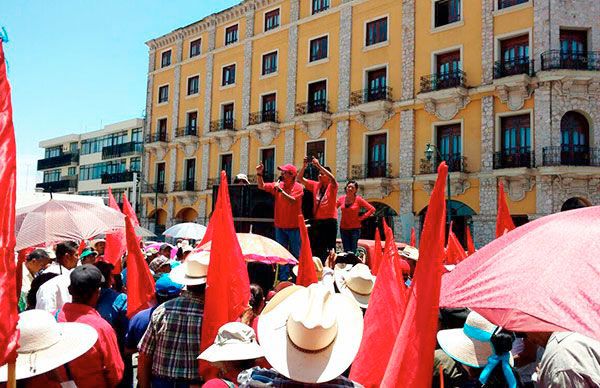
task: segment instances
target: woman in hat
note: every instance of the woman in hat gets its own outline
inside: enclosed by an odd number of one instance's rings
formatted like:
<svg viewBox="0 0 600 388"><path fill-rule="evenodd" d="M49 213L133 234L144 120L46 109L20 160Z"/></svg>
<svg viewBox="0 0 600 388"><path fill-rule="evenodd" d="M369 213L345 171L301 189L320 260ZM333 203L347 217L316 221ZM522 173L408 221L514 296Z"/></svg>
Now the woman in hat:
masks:
<svg viewBox="0 0 600 388"><path fill-rule="evenodd" d="M344 251L356 253L362 225L361 224L363 220L371 216L375 212L375 208L359 195L357 195L358 189L358 183L353 180L349 180L346 184L345 189L346 195L342 196L337 199L337 208L341 208L341 213L340 232ZM367 209L363 215L359 215L362 209Z"/></svg>

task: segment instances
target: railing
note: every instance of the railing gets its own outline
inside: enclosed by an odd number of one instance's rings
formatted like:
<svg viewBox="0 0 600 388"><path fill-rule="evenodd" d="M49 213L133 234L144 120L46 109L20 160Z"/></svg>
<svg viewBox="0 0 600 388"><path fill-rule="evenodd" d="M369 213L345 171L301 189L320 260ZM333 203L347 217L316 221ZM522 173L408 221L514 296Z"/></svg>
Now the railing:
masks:
<svg viewBox="0 0 600 388"><path fill-rule="evenodd" d="M184 191L197 191L199 190L199 186L195 181L191 180L186 180L182 181L178 181L174 182L173 187L173 191L177 192Z"/></svg>
<svg viewBox="0 0 600 388"><path fill-rule="evenodd" d="M526 74L530 76L534 76L534 61L529 59L528 57L524 57L506 61L507 60L496 61L494 65L494 78L496 79L514 75L522 74Z"/></svg>
<svg viewBox="0 0 600 388"><path fill-rule="evenodd" d="M208 178L207 181L207 188L208 190L212 190L213 186L219 185L220 183L220 178L216 177L214 178Z"/></svg>
<svg viewBox="0 0 600 388"><path fill-rule="evenodd" d="M159 182L156 184L142 184L141 187L141 192L144 193L159 193L163 194L166 193L166 186L164 182Z"/></svg>
<svg viewBox="0 0 600 388"><path fill-rule="evenodd" d="M588 146L563 145L561 146L551 146L543 148L543 156L542 161L544 166L558 166L562 165L567 166L589 166L600 167L600 149L588 147Z"/></svg>
<svg viewBox="0 0 600 388"><path fill-rule="evenodd" d="M175 133L175 137L194 136L198 136L197 133L197 127L195 126L187 126L185 127L177 128Z"/></svg>
<svg viewBox="0 0 600 388"><path fill-rule="evenodd" d="M38 160L37 166L37 170L43 170L55 168L69 165L73 163L78 163L79 159L79 153L75 152L68 152L57 156Z"/></svg>
<svg viewBox="0 0 600 388"><path fill-rule="evenodd" d="M443 155L442 160L436 154L431 160L425 159L421 159L420 168L420 174L432 174L437 173L437 170L441 161L445 161L448 166L450 172L467 172L466 165L466 157L459 154L452 155Z"/></svg>
<svg viewBox="0 0 600 388"><path fill-rule="evenodd" d="M522 167L531 168L535 166L535 156L533 152L526 148L523 149L519 148L509 148L511 149L506 149L500 152L494 152L493 169L514 168L518 168Z"/></svg>
<svg viewBox="0 0 600 388"><path fill-rule="evenodd" d="M369 102L383 100L388 101L392 101L392 87L378 87L376 88L369 88L357 91L352 92L350 96L350 106L354 106Z"/></svg>
<svg viewBox="0 0 600 388"><path fill-rule="evenodd" d="M329 100L315 100L313 101L305 102L296 104L295 115L300 116L298 115L303 115L313 113L321 112L330 113L329 106Z"/></svg>
<svg viewBox="0 0 600 388"><path fill-rule="evenodd" d="M466 81L466 73L461 70L457 70L449 73L433 74L426 76L422 76L420 80L420 93L425 93L449 88L458 87L465 87Z"/></svg>
<svg viewBox="0 0 600 388"><path fill-rule="evenodd" d="M101 175L101 184L107 184L125 182L129 182L133 181L134 175L134 171L123 171L125 172L111 173L106 173Z"/></svg>
<svg viewBox="0 0 600 388"><path fill-rule="evenodd" d="M143 152L143 144L139 142L129 142L125 143L103 147L102 152L102 159L106 159L115 158L121 157Z"/></svg>
<svg viewBox="0 0 600 388"><path fill-rule="evenodd" d="M581 70L600 71L600 51L581 52L577 53L569 52L564 52L560 50L549 50L541 54L541 66L542 70L566 69L577 70Z"/></svg>
<svg viewBox="0 0 600 388"><path fill-rule="evenodd" d="M254 125L268 122L279 123L278 115L278 111L259 111L257 112L250 113L249 118L249 125Z"/></svg>
<svg viewBox="0 0 600 388"><path fill-rule="evenodd" d="M530 0L498 0L498 9L502 9L506 8L520 4L525 3L526 3Z"/></svg>
<svg viewBox="0 0 600 388"><path fill-rule="evenodd" d="M351 175L352 179L384 178L392 178L392 172L391 163L387 163L383 161L374 161L366 164L356 165L352 165L351 170Z"/></svg>
<svg viewBox="0 0 600 388"><path fill-rule="evenodd" d="M233 119L218 119L220 120L211 121L210 126L210 132L213 132L229 130L236 130L235 127L235 120Z"/></svg>
<svg viewBox="0 0 600 388"><path fill-rule="evenodd" d="M44 192L63 192L68 191L71 189L76 189L78 181L77 180L77 176L70 176L70 179L62 179L57 181L37 183L35 188L42 188Z"/></svg>
<svg viewBox="0 0 600 388"><path fill-rule="evenodd" d="M146 135L145 139L146 143L165 142L167 142L167 133L165 132L157 132Z"/></svg>

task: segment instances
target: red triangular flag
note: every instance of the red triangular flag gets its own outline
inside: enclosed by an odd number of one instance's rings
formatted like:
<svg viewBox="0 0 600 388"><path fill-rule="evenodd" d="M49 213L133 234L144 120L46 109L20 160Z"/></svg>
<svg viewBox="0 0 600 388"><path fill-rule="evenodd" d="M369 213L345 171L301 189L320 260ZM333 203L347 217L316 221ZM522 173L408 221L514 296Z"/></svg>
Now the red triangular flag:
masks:
<svg viewBox="0 0 600 388"><path fill-rule="evenodd" d="M467 255L465 251L460 242L452 230L452 223L451 221L448 237L448 241L446 249L446 264L450 265L454 265L465 259Z"/></svg>
<svg viewBox="0 0 600 388"><path fill-rule="evenodd" d="M475 252L475 248L471 233L469 225L468 227L467 225L466 230L467 247L468 255L474 254L473 253Z"/></svg>
<svg viewBox="0 0 600 388"><path fill-rule="evenodd" d="M134 228L130 219L127 215L125 218L126 231L127 251L127 317L130 318L135 314L141 310L149 307L154 296L155 290L154 280L138 243Z"/></svg>
<svg viewBox="0 0 600 388"><path fill-rule="evenodd" d="M234 227L226 174L223 170L215 208L209 224L218 238L212 241L210 253L210 259L207 276L207 284L201 338L201 352L212 345L219 329L223 324L236 320L247 308L250 295L250 287L246 264L237 237ZM200 362L200 373L206 381L208 377L214 377L218 371L213 367L209 367L208 363Z"/></svg>
<svg viewBox="0 0 600 388"><path fill-rule="evenodd" d="M0 365L10 362L14 362L16 358L16 351L19 335L17 328L18 315L14 249L16 242L15 232L16 180L16 150L12 111L10 86L7 78L5 60L2 42L0 37L0 154L2 158L0 165L0 317Z"/></svg>
<svg viewBox="0 0 600 388"><path fill-rule="evenodd" d="M123 208L122 212L128 217L129 217L131 222L133 226L139 226L140 224L135 212L127 198L126 194L123 194Z"/></svg>
<svg viewBox="0 0 600 388"><path fill-rule="evenodd" d="M375 231L374 250L374 254L371 260L371 271L376 277L378 274L379 267L383 259L383 251L380 233L378 228L376 227Z"/></svg>
<svg viewBox="0 0 600 388"><path fill-rule="evenodd" d="M298 275L295 284L307 287L311 284L318 282L315 266L312 259L312 253L305 221L302 215L298 215L298 223L300 231L301 243L301 248L298 263Z"/></svg>
<svg viewBox="0 0 600 388"><path fill-rule="evenodd" d="M413 227L411 227L411 233L410 242L410 246L416 247L416 235L415 228Z"/></svg>
<svg viewBox="0 0 600 388"><path fill-rule="evenodd" d="M420 242L420 255L414 278L409 291L409 299L405 314L388 364L381 385L385 387L406 387L417 388L431 387L434 351L436 344L436 335L438 327L438 313L442 268L442 262L444 255L445 215L445 185L448 169L446 163L442 162L438 169L438 176L431 196Z"/></svg>
<svg viewBox="0 0 600 388"><path fill-rule="evenodd" d="M390 250L386 250L383 257L378 275L364 320L364 331L361 344L357 355L354 360L349 378L367 387L378 387L383 377L394 343L389 338L396 338L403 318L406 306L406 296L403 275L398 255L390 255ZM389 240L386 236L386 245Z"/></svg>
<svg viewBox="0 0 600 388"><path fill-rule="evenodd" d="M86 240L81 240L80 244L78 248L78 253L80 256L82 252L83 252L87 245Z"/></svg>
<svg viewBox="0 0 600 388"><path fill-rule="evenodd" d="M389 227L384 218L383 223L385 242L383 250L384 255L388 254L388 255L399 258L398 249L394 239L393 230Z"/></svg>
<svg viewBox="0 0 600 388"><path fill-rule="evenodd" d="M503 235L507 232L515 229L515 226L509 211L507 202L504 190L503 184L501 181L499 184L497 201L498 203L498 208L496 226L496 238L497 238Z"/></svg>
<svg viewBox="0 0 600 388"><path fill-rule="evenodd" d="M29 247L18 251L16 268L19 269L23 268L23 264L26 260L27 256L35 249L33 247ZM23 278L23 270L17 270L15 274L16 278L16 290L17 298L19 299L21 295L22 284Z"/></svg>
<svg viewBox="0 0 600 388"><path fill-rule="evenodd" d="M114 265L113 274L119 274L121 271L121 261L126 249L125 230L119 230L106 234L106 242L104 256L103 260ZM121 211L113 195L110 186L108 190L109 196L109 207L121 212Z"/></svg>

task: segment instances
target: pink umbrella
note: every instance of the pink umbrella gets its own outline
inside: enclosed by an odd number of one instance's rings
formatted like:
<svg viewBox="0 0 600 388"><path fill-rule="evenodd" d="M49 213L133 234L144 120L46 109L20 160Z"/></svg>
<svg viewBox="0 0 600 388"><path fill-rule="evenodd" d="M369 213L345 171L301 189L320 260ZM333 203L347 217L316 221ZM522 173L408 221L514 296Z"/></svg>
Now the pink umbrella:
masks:
<svg viewBox="0 0 600 388"><path fill-rule="evenodd" d="M600 293L597 288L600 283L600 205L550 215L528 223L500 237L459 263L453 271L443 276L440 307L467 307L476 311L497 325L516 331L574 331L600 340Z"/></svg>
<svg viewBox="0 0 600 388"><path fill-rule="evenodd" d="M298 262L296 258L280 244L271 239L258 234L246 233L237 233L239 243L246 261L251 261L269 264L297 264ZM198 248L202 250L210 250L211 242L209 242Z"/></svg>

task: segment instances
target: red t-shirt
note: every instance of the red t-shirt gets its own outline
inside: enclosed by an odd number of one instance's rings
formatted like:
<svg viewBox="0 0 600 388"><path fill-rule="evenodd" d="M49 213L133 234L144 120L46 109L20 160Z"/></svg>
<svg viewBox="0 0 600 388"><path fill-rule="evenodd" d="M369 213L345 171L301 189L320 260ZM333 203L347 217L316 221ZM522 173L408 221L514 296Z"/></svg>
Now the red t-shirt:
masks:
<svg viewBox="0 0 600 388"><path fill-rule="evenodd" d="M98 339L92 348L81 356L68 363L71 374L74 381L78 387L114 387L122 380L124 369L124 365L119 350L116 335L114 330L107 321L102 318L96 310L89 306L76 303L66 303L62 308L58 316L58 322L77 322L87 324L95 328L98 333Z"/></svg>
<svg viewBox="0 0 600 388"><path fill-rule="evenodd" d="M275 227L285 229L298 228L298 217L301 213L302 206L303 188L298 182L294 182L291 186L286 188L283 182L265 183L263 189L273 195L275 199L274 220ZM278 191L274 189L278 185L288 194L296 199L296 202L291 202Z"/></svg>
<svg viewBox="0 0 600 388"><path fill-rule="evenodd" d="M358 194L350 207L346 207L345 203L346 195L344 195L337 199L337 207L341 209L341 216L340 229L356 229L361 228L361 221L370 216L375 212L375 208L360 196ZM367 209L367 211L361 218L359 215L361 208Z"/></svg>
<svg viewBox="0 0 600 388"><path fill-rule="evenodd" d="M338 185L337 182L333 182L329 183L320 201L319 200L319 192L322 186L321 183L307 179L305 179L305 185L307 189L313 193L314 204L313 211L313 219L337 219L337 214L336 201Z"/></svg>

